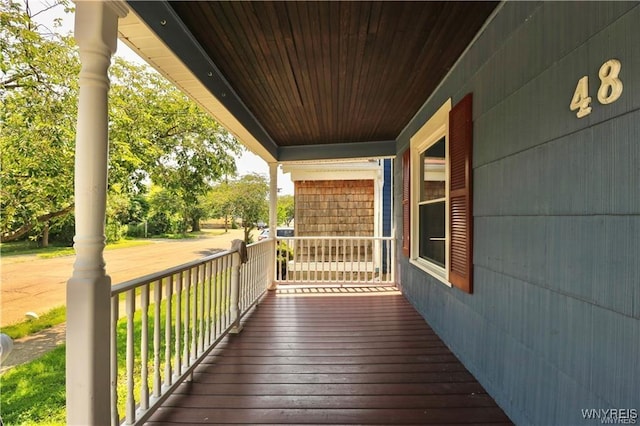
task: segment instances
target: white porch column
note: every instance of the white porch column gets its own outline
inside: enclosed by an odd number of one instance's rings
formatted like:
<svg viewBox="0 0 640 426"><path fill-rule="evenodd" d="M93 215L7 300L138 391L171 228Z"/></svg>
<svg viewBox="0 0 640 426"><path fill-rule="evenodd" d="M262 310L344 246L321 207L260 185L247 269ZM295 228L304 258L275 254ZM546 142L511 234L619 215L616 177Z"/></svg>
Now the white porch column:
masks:
<svg viewBox="0 0 640 426"><path fill-rule="evenodd" d="M275 239L277 235L277 200L278 188L277 175L278 163L272 161L269 165L270 179L269 208L269 237L275 241L272 241L274 255L276 252ZM271 281L268 290L275 290L277 286L275 282L275 257L270 264L269 276Z"/></svg>
<svg viewBox="0 0 640 426"><path fill-rule="evenodd" d="M383 193L384 175L382 163L383 160L378 160L379 168L376 173L376 177L374 179L374 237L382 237L383 233L382 231L383 217ZM382 252L381 248L382 246L381 241L375 239L374 246L374 269L382 275Z"/></svg>
<svg viewBox="0 0 640 426"><path fill-rule="evenodd" d="M103 254L105 243L105 222L108 150L108 115L107 100L109 85L107 72L112 55L116 49L118 17L126 14L127 8L120 3L108 2L78 1L76 5L75 24L75 36L79 49L81 63L75 161L75 211L76 229L75 242L76 258L73 274L67 283L66 382L67 404L67 424L100 425L109 424L110 412L110 278L106 275Z"/></svg>

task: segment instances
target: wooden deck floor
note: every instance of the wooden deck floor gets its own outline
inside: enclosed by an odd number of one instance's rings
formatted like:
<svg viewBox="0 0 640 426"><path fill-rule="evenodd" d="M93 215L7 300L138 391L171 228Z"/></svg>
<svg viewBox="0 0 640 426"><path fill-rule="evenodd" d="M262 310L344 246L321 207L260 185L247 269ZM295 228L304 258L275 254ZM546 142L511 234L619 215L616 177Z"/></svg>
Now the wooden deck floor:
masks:
<svg viewBox="0 0 640 426"><path fill-rule="evenodd" d="M509 420L482 387L448 349L400 293L388 286L366 289L285 290L272 291L246 321L240 335L230 337L197 368L192 382L183 384L151 418L148 424L384 424L510 424Z"/></svg>

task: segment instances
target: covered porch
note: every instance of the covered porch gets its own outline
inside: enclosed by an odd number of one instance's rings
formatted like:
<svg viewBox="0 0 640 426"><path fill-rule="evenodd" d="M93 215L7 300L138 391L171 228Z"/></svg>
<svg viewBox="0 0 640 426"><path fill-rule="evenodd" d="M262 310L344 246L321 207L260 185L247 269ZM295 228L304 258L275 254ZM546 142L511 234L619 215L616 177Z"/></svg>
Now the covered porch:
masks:
<svg viewBox="0 0 640 426"><path fill-rule="evenodd" d="M110 424L247 422L336 423L500 423L509 421L422 321L424 317L517 424L590 424L594 420L635 422L638 416L640 305L637 231L640 227L637 163L640 86L638 28L640 5L630 2L266 2L124 1L77 1L75 34L81 59L76 158L76 263L67 287L67 408L69 424ZM270 165L271 188L270 239L249 247L246 262L241 248L112 287L103 259L108 151L108 70L118 37ZM291 280L317 278L339 295L288 293L275 273L277 168L285 162L394 158L394 236L365 248L362 253L390 253L382 268L352 255L345 236L319 244L301 237L294 241L300 249L329 256L320 260L293 259ZM398 284L420 316L392 289L365 296L347 289L355 268L361 287ZM126 343L113 344L119 327L127 328ZM121 363L126 365L126 377L114 377Z"/></svg>
<svg viewBox="0 0 640 426"><path fill-rule="evenodd" d="M293 259L288 280L278 276L276 225L277 168L282 162L356 158L395 158L395 139L476 35L497 4L490 2L467 5L447 3L292 3L160 2L77 2L76 34L82 62L76 160L76 265L68 283L67 388L68 424L131 424L204 423L424 424L461 423L504 424L510 421L396 288L398 237L322 236L290 238L296 252L315 253L316 258ZM245 249L239 245L226 252L112 287L103 259L108 133L108 69L118 36L270 164L270 238ZM118 343L118 332L126 328L126 344ZM412 26L424 31L404 31ZM286 287L291 282L304 287Z"/></svg>

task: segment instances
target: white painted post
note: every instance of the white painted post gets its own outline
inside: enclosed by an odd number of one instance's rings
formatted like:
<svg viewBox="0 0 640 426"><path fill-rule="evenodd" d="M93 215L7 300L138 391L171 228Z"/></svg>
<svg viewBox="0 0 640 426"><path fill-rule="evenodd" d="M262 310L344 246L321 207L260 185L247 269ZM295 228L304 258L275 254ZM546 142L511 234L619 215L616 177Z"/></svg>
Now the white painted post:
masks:
<svg viewBox="0 0 640 426"><path fill-rule="evenodd" d="M105 243L105 223L108 147L108 110L107 99L109 84L107 71L116 48L118 17L126 15L127 10L123 3L79 1L76 5L75 24L75 35L82 65L79 77L79 94L75 162L75 212L76 228L75 243L76 257L73 274L67 283L66 382L67 424L95 425L109 424L110 415L110 277L106 275L103 254Z"/></svg>
<svg viewBox="0 0 640 426"><path fill-rule="evenodd" d="M238 334L242 329L240 322L239 296L240 286L240 274L241 260L239 252L237 251L232 254L231 283L230 308L231 318L231 322L233 325L230 331L231 334Z"/></svg>
<svg viewBox="0 0 640 426"><path fill-rule="evenodd" d="M271 242L272 246L272 252L274 256L273 260L270 262L268 290L274 290L278 287L275 281L275 274L277 266L276 263L276 252L277 248L275 239L277 235L277 198L278 190L277 173L278 163L274 162L269 163L270 181L269 206L269 236L273 241Z"/></svg>
<svg viewBox="0 0 640 426"><path fill-rule="evenodd" d="M383 160L378 160L379 168L374 183L374 237L376 237L373 242L373 257L372 261L373 269L373 277L376 277L376 272L381 279L382 276L382 258L381 241L377 237L383 237L383 197L384 173Z"/></svg>

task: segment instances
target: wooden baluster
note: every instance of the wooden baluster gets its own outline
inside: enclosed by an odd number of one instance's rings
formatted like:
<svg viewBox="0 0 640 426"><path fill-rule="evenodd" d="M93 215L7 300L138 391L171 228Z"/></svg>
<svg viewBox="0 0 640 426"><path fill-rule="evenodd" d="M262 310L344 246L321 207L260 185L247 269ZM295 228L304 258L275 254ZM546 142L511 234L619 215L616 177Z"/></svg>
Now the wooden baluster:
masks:
<svg viewBox="0 0 640 426"><path fill-rule="evenodd" d="M354 278L354 240L350 238L349 240L350 244L350 271L349 275L350 279L348 279L352 282L354 281L353 276Z"/></svg>
<svg viewBox="0 0 640 426"><path fill-rule="evenodd" d="M198 266L194 268L189 268L190 281L191 285L191 352L191 358L189 358L189 365L193 365L194 361L198 358Z"/></svg>
<svg viewBox="0 0 640 426"><path fill-rule="evenodd" d="M156 399L161 395L161 356L160 352L161 340L161 314L162 292L162 280L157 280L154 285L154 345L153 343L154 351L154 370L153 393L153 398Z"/></svg>
<svg viewBox="0 0 640 426"><path fill-rule="evenodd" d="M176 302L175 325L175 359L174 372L175 376L174 380L178 379L182 372L182 360L181 356L182 352L182 346L181 342L182 336L182 292L183 272L179 272L177 275L176 286Z"/></svg>
<svg viewBox="0 0 640 426"><path fill-rule="evenodd" d="M144 410L148 409L149 405L148 368L148 353L149 335L148 331L149 327L148 311L149 303L149 284L145 284L141 289L141 339L140 343L141 359L141 372L140 395L140 409Z"/></svg>
<svg viewBox="0 0 640 426"><path fill-rule="evenodd" d="M118 381L118 354L117 350L118 334L119 304L119 293L111 297L111 310L110 349L110 363L111 407L111 426L119 426L120 422L119 421L120 418L118 410L118 393L117 389Z"/></svg>
<svg viewBox="0 0 640 426"><path fill-rule="evenodd" d="M204 264L204 269L203 288L205 293L204 296L205 304L204 309L205 313L203 315L205 326L204 335L205 333L205 339L204 341L207 348L210 346L212 340L211 339L211 274L212 262L208 262Z"/></svg>
<svg viewBox="0 0 640 426"><path fill-rule="evenodd" d="M126 297L127 333L126 344L126 364L127 386L126 413L126 420L127 424L132 424L135 420L135 407L134 388L135 384L134 375L134 359L135 355L134 324L135 302L135 289L127 290Z"/></svg>
<svg viewBox="0 0 640 426"><path fill-rule="evenodd" d="M224 258L216 259L216 266L214 299L214 316L215 324L214 328L215 332L215 339L220 335L221 311L221 301L220 303L221 295L221 289L224 271Z"/></svg>
<svg viewBox="0 0 640 426"><path fill-rule="evenodd" d="M165 277L165 292L166 296L165 313L165 364L164 385L167 389L172 383L172 377L173 373L171 365L171 354L172 332L172 321L173 289L173 276Z"/></svg>

